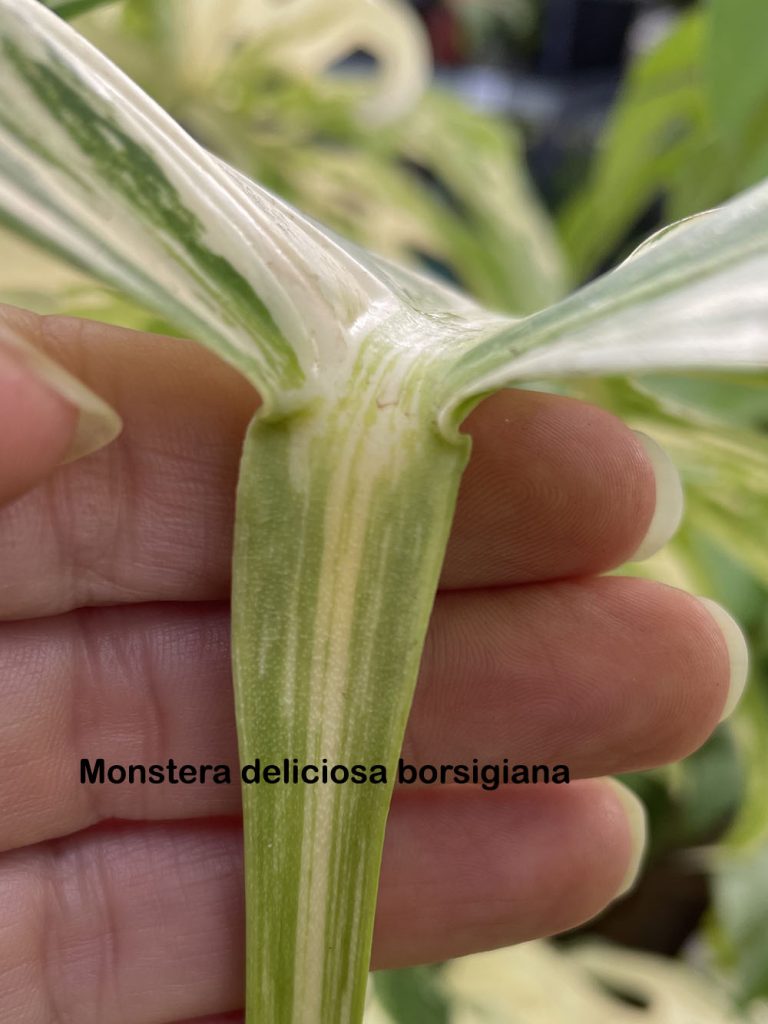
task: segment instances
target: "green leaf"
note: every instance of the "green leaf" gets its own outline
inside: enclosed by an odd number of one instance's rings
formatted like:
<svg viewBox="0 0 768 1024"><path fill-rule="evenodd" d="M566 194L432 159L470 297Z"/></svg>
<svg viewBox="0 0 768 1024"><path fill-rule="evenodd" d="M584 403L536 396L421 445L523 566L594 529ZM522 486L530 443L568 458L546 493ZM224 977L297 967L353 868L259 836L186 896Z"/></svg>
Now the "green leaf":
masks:
<svg viewBox="0 0 768 1024"><path fill-rule="evenodd" d="M714 882L713 907L717 922L733 962L741 996L746 1000L768 993L768 915L765 910L768 897L768 842L760 846L730 857L717 871Z"/></svg>
<svg viewBox="0 0 768 1024"><path fill-rule="evenodd" d="M768 28L768 8L762 0L712 0L683 15L672 32L655 49L638 57L630 68L602 136L586 184L566 206L560 219L563 238L581 279L586 277L637 231L637 221L659 201L663 204L662 220L674 220L716 204L762 179L767 172L765 141L768 116L768 66L762 55Z"/></svg>
<svg viewBox="0 0 768 1024"><path fill-rule="evenodd" d="M709 376L644 378L644 389L662 398L667 398L689 417L697 418L706 413L724 425L763 428L768 422L768 374L757 372L749 375L715 374Z"/></svg>
<svg viewBox="0 0 768 1024"><path fill-rule="evenodd" d="M406 969L376 972L373 976L374 989L383 1008L389 1012L396 1024L450 1024L450 1011L447 998L440 983L440 967L423 966Z"/></svg>
<svg viewBox="0 0 768 1024"><path fill-rule="evenodd" d="M709 100L717 128L723 137L733 144L745 130L760 103L768 99L768 63L765 50L768 37L768 5L762 0L709 0L710 12L708 23L707 56L707 83Z"/></svg>
<svg viewBox="0 0 768 1024"><path fill-rule="evenodd" d="M587 278L630 234L636 221L677 177L685 173L693 154L698 155L706 135L707 113L700 66L707 19L703 11L695 10L682 16L674 31L656 49L638 59L629 70L600 141L585 186L568 202L560 218L564 244L572 259L579 279ZM696 183L720 168L716 160L696 163Z"/></svg>
<svg viewBox="0 0 768 1024"><path fill-rule="evenodd" d="M116 0L41 0L48 8L52 10L58 15L67 20L78 16L96 8L112 3L116 2Z"/></svg>

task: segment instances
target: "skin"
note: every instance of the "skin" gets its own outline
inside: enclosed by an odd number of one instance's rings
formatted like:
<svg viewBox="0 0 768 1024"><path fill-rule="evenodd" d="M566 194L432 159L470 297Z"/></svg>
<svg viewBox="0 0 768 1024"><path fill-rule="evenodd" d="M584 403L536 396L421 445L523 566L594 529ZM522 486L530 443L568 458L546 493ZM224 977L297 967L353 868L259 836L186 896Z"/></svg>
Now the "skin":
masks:
<svg viewBox="0 0 768 1024"><path fill-rule="evenodd" d="M126 423L118 442L78 463L60 466L76 417L64 402L0 355L0 952L0 1024L182 1024L240 1024L242 999L241 840L237 786L80 786L79 758L103 756L110 762L237 762L228 661L228 582L234 489L240 441L259 399L235 373L193 344L87 322L8 311L16 326L117 408ZM628 559L646 533L655 504L654 472L629 428L604 411L563 397L509 390L488 400L467 421L475 449L463 485L404 750L411 762L499 761L567 763L575 780L570 786L502 789L488 793L465 787L404 788L396 793L388 827L375 938L374 966L393 966L441 959L570 929L604 909L618 891L632 855L628 820L605 775L664 764L697 749L716 725L726 699L729 670L725 641L707 611L693 597L656 583L599 575Z"/></svg>

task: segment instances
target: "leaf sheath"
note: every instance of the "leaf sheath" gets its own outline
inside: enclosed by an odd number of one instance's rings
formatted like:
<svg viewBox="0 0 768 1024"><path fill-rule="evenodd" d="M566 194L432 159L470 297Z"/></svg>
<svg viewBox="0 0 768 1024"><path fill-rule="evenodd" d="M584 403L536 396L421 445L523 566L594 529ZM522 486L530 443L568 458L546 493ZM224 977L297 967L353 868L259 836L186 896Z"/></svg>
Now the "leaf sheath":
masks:
<svg viewBox="0 0 768 1024"><path fill-rule="evenodd" d="M241 763L278 763L295 756L301 764L384 765L388 785L366 783L245 785L243 789L246 866L248 1024L350 1024L361 1020L383 835L396 767L460 477L468 452L468 438L451 445L428 427L424 417L395 405L380 407L374 398L328 405L279 423L254 421L244 451L239 485L233 588L233 659Z"/></svg>

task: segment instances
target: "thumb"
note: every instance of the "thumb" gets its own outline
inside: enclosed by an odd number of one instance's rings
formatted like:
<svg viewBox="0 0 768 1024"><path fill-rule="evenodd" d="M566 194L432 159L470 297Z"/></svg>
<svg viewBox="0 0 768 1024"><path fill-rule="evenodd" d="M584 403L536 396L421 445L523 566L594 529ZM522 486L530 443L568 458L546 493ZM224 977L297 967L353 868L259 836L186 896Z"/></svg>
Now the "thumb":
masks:
<svg viewBox="0 0 768 1024"><path fill-rule="evenodd" d="M85 455L109 442L120 430L120 419L107 405L49 358L29 344L0 311L0 503L10 500L34 486L59 464Z"/></svg>

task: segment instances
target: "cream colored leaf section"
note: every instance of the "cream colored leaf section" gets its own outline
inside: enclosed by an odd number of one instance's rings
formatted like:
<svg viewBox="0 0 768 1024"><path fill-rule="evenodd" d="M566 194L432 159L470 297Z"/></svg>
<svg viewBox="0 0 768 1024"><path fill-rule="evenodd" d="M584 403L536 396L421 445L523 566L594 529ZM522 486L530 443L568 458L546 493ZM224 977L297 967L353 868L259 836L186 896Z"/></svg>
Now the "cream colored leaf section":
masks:
<svg viewBox="0 0 768 1024"><path fill-rule="evenodd" d="M382 124L400 117L414 106L428 85L431 74L431 60L428 41L424 29L413 11L399 0L293 0L289 3L261 0L260 7L268 15L267 26L270 59L299 74L317 74L356 51L363 51L375 58L377 66L376 89L361 102L360 114L365 120Z"/></svg>
<svg viewBox="0 0 768 1024"><path fill-rule="evenodd" d="M375 59L374 87L361 102L360 118L382 124L400 117L417 104L430 80L432 68L429 44L421 21L403 0L228 0L224 5L218 0L165 0L163 16L179 82L191 93L199 93L215 78L233 54L245 46L254 51L254 57L306 78L325 74L333 65L358 51L365 51ZM96 15L105 26L115 19L114 10Z"/></svg>
<svg viewBox="0 0 768 1024"><path fill-rule="evenodd" d="M453 1001L449 1024L635 1024L736 1024L743 1019L730 1008L726 995L712 979L682 963L596 943L576 947L573 952L564 952L545 942L534 942L456 960L445 968L445 986ZM645 1008L633 1006L612 995L609 988L634 994Z"/></svg>

